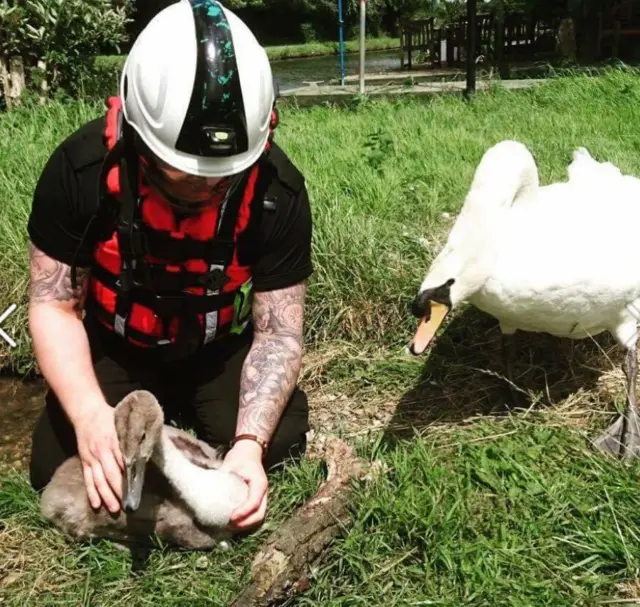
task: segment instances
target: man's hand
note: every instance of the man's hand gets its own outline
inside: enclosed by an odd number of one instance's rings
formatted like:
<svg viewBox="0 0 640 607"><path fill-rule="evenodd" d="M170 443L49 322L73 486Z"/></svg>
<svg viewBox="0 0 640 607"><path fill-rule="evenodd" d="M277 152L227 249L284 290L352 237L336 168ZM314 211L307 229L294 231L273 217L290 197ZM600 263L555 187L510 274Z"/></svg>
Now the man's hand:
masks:
<svg viewBox="0 0 640 607"><path fill-rule="evenodd" d="M239 440L226 455L222 468L235 473L248 483L249 493L246 502L235 509L231 516L230 527L231 531L239 531L249 529L261 525L264 520L267 506L268 486L268 480L262 462L262 447L257 443L251 440Z"/></svg>
<svg viewBox="0 0 640 607"><path fill-rule="evenodd" d="M124 466L114 421L114 409L105 403L94 407L76 421L75 428L79 454L83 467L84 480L89 500L93 508L99 508L102 503L114 514L120 510L121 504Z"/></svg>

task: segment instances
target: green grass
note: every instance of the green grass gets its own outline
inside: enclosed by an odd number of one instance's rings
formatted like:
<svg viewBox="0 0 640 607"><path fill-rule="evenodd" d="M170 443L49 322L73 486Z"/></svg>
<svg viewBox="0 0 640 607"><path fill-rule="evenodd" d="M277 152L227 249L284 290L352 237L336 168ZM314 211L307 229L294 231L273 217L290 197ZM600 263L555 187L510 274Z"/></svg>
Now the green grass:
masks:
<svg viewBox="0 0 640 607"><path fill-rule="evenodd" d="M533 91L480 93L470 104L455 97L354 102L350 107L283 108L278 140L307 176L315 223L313 250L316 271L310 288L306 340L312 351L306 359L304 381L319 402L323 394L348 395L345 405L334 402L332 414L400 403L393 424L426 429L421 436L400 440L362 441L361 453L385 461L389 471L374 485L356 488L353 503L354 525L336 540L312 579L311 588L292 605L595 605L640 595L640 498L637 467L628 469L593 453L586 438L595 435L595 413L621 401L623 383L613 350L601 352L602 343L576 343L569 357L552 350L557 340L533 339L521 347L515 376L530 390L535 405L529 413L503 419L494 414L504 409L499 382L491 373L501 371L499 353L488 319L463 308L456 313L427 359L408 358L401 353L416 324L408 308L430 259L441 245L455 213L459 209L479 159L490 145L508 137L528 143L537 159L542 183L563 179L573 150L579 146L633 174L640 172L640 79L636 71L610 70L602 77L564 77ZM196 604L225 605L245 582L250 561L264 535L251 538L228 553L189 555L160 550L153 553L146 572L131 575L128 557L102 542L85 548L72 546L42 523L24 474L0 475L0 597L4 604L112 604L121 597L142 604L168 604L187 599ZM26 325L26 226L32 189L51 149L81 122L102 112L100 104L80 102L0 115L0 271L6 286L0 294L0 310L16 301L20 308L4 327L20 342L18 351L0 350L5 367L22 367L32 361ZM300 470L291 469L275 476L269 520L275 525L316 489L320 468L308 461Z"/></svg>
<svg viewBox="0 0 640 607"><path fill-rule="evenodd" d="M312 578L312 586L291 605L451 605L569 606L588 605L633 593L640 566L640 499L636 469L627 469L591 453L582 434L567 426L533 418L526 420L482 421L468 427L393 444L382 443L362 448L363 455L382 460L388 470L376 483L355 487L352 509L355 524L337 538ZM39 520L33 495L21 475L4 478L0 488L0 538L4 564L0 564L0 599L9 605L58 604L75 601L93 605L112 605L116 599L129 599L140 605L167 604L190 600L198 604L226 605L246 581L251 558L267 530L224 552L186 554L164 549L154 550L145 569L132 574L130 557L104 542L73 546ZM278 474L269 523L276 524L316 488L321 476L319 466L308 462L299 470L292 469Z"/></svg>
<svg viewBox="0 0 640 607"><path fill-rule="evenodd" d="M620 166L623 171L640 172L640 132L632 126L640 123L640 81L635 71L610 70L603 78L560 78L537 90L514 92L498 90L477 96L471 104L457 97L435 97L430 103L415 99L368 101L349 110L327 107L305 109L284 108L277 139L307 176L315 223L313 249L316 271L311 289L307 319L308 344L343 339L363 346L370 342L395 348L404 344L414 324L407 308L434 253L451 223L441 215L459 209L475 169L485 149L503 138L516 138L529 145L537 160L542 183L563 179L574 147L586 145L597 158L604 158ZM20 310L8 325L21 345L16 351L1 351L2 363L22 367L29 359L29 343L25 332L26 240L25 227L33 188L47 157L64 135L73 131L83 121L104 111L102 104L79 102L65 105L52 104L43 109L18 111L0 116L0 272L7 285L0 294L0 305L18 302Z"/></svg>
<svg viewBox="0 0 640 607"><path fill-rule="evenodd" d="M338 604L340 598L351 597L350 605L384 604L391 605L586 605L621 594L616 585L637 577L640 565L640 526L637 515L640 504L636 473L593 456L578 433L563 427L553 428L511 419L503 423L479 422L473 427L442 434L386 450L384 460L391 469L382 481L358 494L354 528L336 544L310 592L300 604Z"/></svg>
<svg viewBox="0 0 640 607"><path fill-rule="evenodd" d="M0 601L3 605L52 604L110 605L119 604L151 605L182 604L191 600L195 604L226 605L246 582L249 572L247 567L252 555L270 530L315 492L322 477L319 464L304 462L302 466L274 473L275 485L270 494L273 510L268 525L241 542L232 543L230 550L215 549L211 551L187 553L156 543L147 562L132 564L129 552L122 552L106 541L75 543L66 539L40 518L35 495L23 474L16 473L0 476ZM132 571L132 567L143 567L141 572Z"/></svg>

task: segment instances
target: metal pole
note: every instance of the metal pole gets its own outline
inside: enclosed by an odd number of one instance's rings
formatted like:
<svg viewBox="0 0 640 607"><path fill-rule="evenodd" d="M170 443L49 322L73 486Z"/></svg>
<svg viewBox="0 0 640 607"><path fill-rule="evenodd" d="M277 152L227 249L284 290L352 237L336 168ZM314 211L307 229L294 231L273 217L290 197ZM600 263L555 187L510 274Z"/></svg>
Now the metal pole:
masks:
<svg viewBox="0 0 640 607"><path fill-rule="evenodd" d="M477 0L467 0L467 21L468 25L467 38L467 84L465 93L467 98L476 90L476 65L475 61L476 49L476 14Z"/></svg>
<svg viewBox="0 0 640 607"><path fill-rule="evenodd" d="M365 90L365 28L366 6L366 0L360 0L360 58L359 81L359 90L360 94L364 94Z"/></svg>
<svg viewBox="0 0 640 607"><path fill-rule="evenodd" d="M345 82L345 73L344 50L344 36L343 32L344 28L343 13L342 4L342 0L338 0L338 10L339 32L339 43L340 65L341 82L341 86L344 86Z"/></svg>

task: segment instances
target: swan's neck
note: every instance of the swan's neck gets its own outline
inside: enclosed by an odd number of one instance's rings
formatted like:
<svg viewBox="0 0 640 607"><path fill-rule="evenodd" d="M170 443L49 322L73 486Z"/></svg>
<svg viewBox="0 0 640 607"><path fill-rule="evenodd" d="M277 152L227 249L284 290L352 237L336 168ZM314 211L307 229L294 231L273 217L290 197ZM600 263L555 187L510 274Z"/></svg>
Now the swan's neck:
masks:
<svg viewBox="0 0 640 607"><path fill-rule="evenodd" d="M477 169L471 186L459 215L442 250L434 260L429 271L422 284L421 290L438 287L453 278L455 282L451 290L452 303L465 300L482 287L492 268L496 255L504 222L513 204L522 204L526 198L537 195L539 183L537 168L529 152L522 145L506 142L494 147L486 153Z"/></svg>
<svg viewBox="0 0 640 607"><path fill-rule="evenodd" d="M218 469L202 468L191 462L176 446L166 432L163 431L154 451L152 459L161 470L178 495L191 510L195 519L203 525L223 528L227 525L234 508L246 498L247 490L245 483L238 477Z"/></svg>
<svg viewBox="0 0 640 607"><path fill-rule="evenodd" d="M176 447L169 436L163 431L156 445L153 455L153 460L176 491L187 503L196 503L200 494L200 485L199 478L201 470L198 466L193 465L189 459Z"/></svg>
<svg viewBox="0 0 640 607"><path fill-rule="evenodd" d="M522 145L510 141L506 141L495 146L486 152L476 170L463 210L470 215L491 215L510 208L517 201L535 195L539 187L539 176L536 164L530 152Z"/></svg>

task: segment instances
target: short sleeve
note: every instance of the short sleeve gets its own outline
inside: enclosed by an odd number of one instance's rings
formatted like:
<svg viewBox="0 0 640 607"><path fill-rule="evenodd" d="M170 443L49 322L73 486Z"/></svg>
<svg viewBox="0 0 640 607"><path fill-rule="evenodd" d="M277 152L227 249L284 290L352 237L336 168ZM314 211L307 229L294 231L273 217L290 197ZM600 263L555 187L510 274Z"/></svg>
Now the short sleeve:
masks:
<svg viewBox="0 0 640 607"><path fill-rule="evenodd" d="M311 255L312 227L312 217L308 193L304 184L298 194L286 203L278 206L268 231L264 236L261 255L254 265L253 278L255 291L266 291L286 288L302 281L309 277L313 271Z"/></svg>
<svg viewBox="0 0 640 607"><path fill-rule="evenodd" d="M52 153L41 174L35 188L27 228L29 237L33 244L49 256L70 266L89 221L88 217L79 210L82 206L76 177L63 147L59 147ZM90 258L86 251L80 253L77 260L79 265L88 265Z"/></svg>

